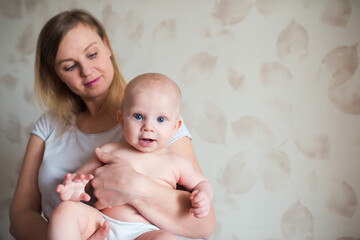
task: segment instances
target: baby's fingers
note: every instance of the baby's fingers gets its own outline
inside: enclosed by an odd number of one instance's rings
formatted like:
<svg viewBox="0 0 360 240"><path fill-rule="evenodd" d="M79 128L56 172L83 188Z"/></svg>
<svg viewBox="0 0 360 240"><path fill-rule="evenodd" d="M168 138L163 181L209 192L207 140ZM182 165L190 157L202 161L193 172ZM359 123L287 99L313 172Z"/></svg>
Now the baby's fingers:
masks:
<svg viewBox="0 0 360 240"><path fill-rule="evenodd" d="M88 196L88 194L84 192L84 194L83 192L80 196L80 200L88 202L86 201L89 201L91 198L89 194Z"/></svg>
<svg viewBox="0 0 360 240"><path fill-rule="evenodd" d="M202 201L207 198L207 195L203 192L198 192L194 194L192 198L191 199L191 195L190 197L192 204L194 204Z"/></svg>
<svg viewBox="0 0 360 240"><path fill-rule="evenodd" d="M193 200L198 192L199 192L199 190L196 190L192 191L190 195L190 199Z"/></svg>
<svg viewBox="0 0 360 240"><path fill-rule="evenodd" d="M195 217L200 218L207 216L210 210L210 207L206 205L206 206L199 208L192 208L190 209L190 213L193 213Z"/></svg>
<svg viewBox="0 0 360 240"><path fill-rule="evenodd" d="M61 193L62 193L65 187L63 184L59 184L56 188L56 192Z"/></svg>
<svg viewBox="0 0 360 240"><path fill-rule="evenodd" d="M95 176L91 174L87 174L85 177L85 180L88 181L92 180L94 177Z"/></svg>
<svg viewBox="0 0 360 240"><path fill-rule="evenodd" d="M72 181L72 175L69 173L68 172L65 176L64 181L64 185L67 185L71 183Z"/></svg>

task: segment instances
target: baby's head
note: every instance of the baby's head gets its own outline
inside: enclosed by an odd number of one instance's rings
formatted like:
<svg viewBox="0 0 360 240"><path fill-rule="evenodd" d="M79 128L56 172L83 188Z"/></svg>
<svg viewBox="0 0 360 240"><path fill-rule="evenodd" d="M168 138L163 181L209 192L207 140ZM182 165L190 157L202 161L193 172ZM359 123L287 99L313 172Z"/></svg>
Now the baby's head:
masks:
<svg viewBox="0 0 360 240"><path fill-rule="evenodd" d="M181 119L179 118L181 101L181 93L179 87L170 79L166 76L158 73L147 73L138 76L129 82L125 89L123 100L121 105L121 109L118 114L118 118L123 130L126 141L131 145L140 151L145 152L153 152L167 146L177 130L181 125Z"/></svg>

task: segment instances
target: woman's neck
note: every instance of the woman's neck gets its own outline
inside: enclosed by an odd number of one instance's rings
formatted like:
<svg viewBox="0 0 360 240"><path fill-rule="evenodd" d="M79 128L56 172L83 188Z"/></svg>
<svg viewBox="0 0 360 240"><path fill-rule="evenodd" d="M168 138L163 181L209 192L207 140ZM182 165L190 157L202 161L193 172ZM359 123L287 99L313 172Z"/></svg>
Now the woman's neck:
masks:
<svg viewBox="0 0 360 240"><path fill-rule="evenodd" d="M93 111L91 114L89 110L84 112L78 113L76 116L76 124L78 129L83 132L87 134L92 134L105 132L111 129L118 124L118 123L115 111L113 114L97 112L95 115Z"/></svg>

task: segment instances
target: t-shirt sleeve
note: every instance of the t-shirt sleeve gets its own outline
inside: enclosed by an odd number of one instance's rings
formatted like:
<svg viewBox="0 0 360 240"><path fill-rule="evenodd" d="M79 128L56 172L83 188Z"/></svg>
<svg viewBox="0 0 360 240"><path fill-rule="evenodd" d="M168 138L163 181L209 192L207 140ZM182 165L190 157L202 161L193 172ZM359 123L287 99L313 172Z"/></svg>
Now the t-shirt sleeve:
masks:
<svg viewBox="0 0 360 240"><path fill-rule="evenodd" d="M34 127L32 131L31 130L31 134L37 135L39 137L43 140L46 141L50 135L53 130L51 126L51 118L49 115L49 113L44 113L36 122Z"/></svg>
<svg viewBox="0 0 360 240"><path fill-rule="evenodd" d="M169 145L178 140L182 138L183 137L187 137L191 139L192 139L192 137L185 124L184 120L181 117L182 122L181 126L175 134L175 135L168 145Z"/></svg>

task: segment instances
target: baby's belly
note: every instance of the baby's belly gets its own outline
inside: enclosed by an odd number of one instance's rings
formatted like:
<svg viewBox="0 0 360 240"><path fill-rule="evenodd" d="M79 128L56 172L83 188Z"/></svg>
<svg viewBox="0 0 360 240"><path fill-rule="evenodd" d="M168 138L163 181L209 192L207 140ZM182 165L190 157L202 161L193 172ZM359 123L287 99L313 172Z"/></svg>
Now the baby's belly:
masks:
<svg viewBox="0 0 360 240"><path fill-rule="evenodd" d="M103 208L102 213L112 218L120 221L131 222L137 222L150 223L150 222L146 220L143 216L141 216L137 210L131 206L127 204L121 206L110 208L104 209Z"/></svg>

